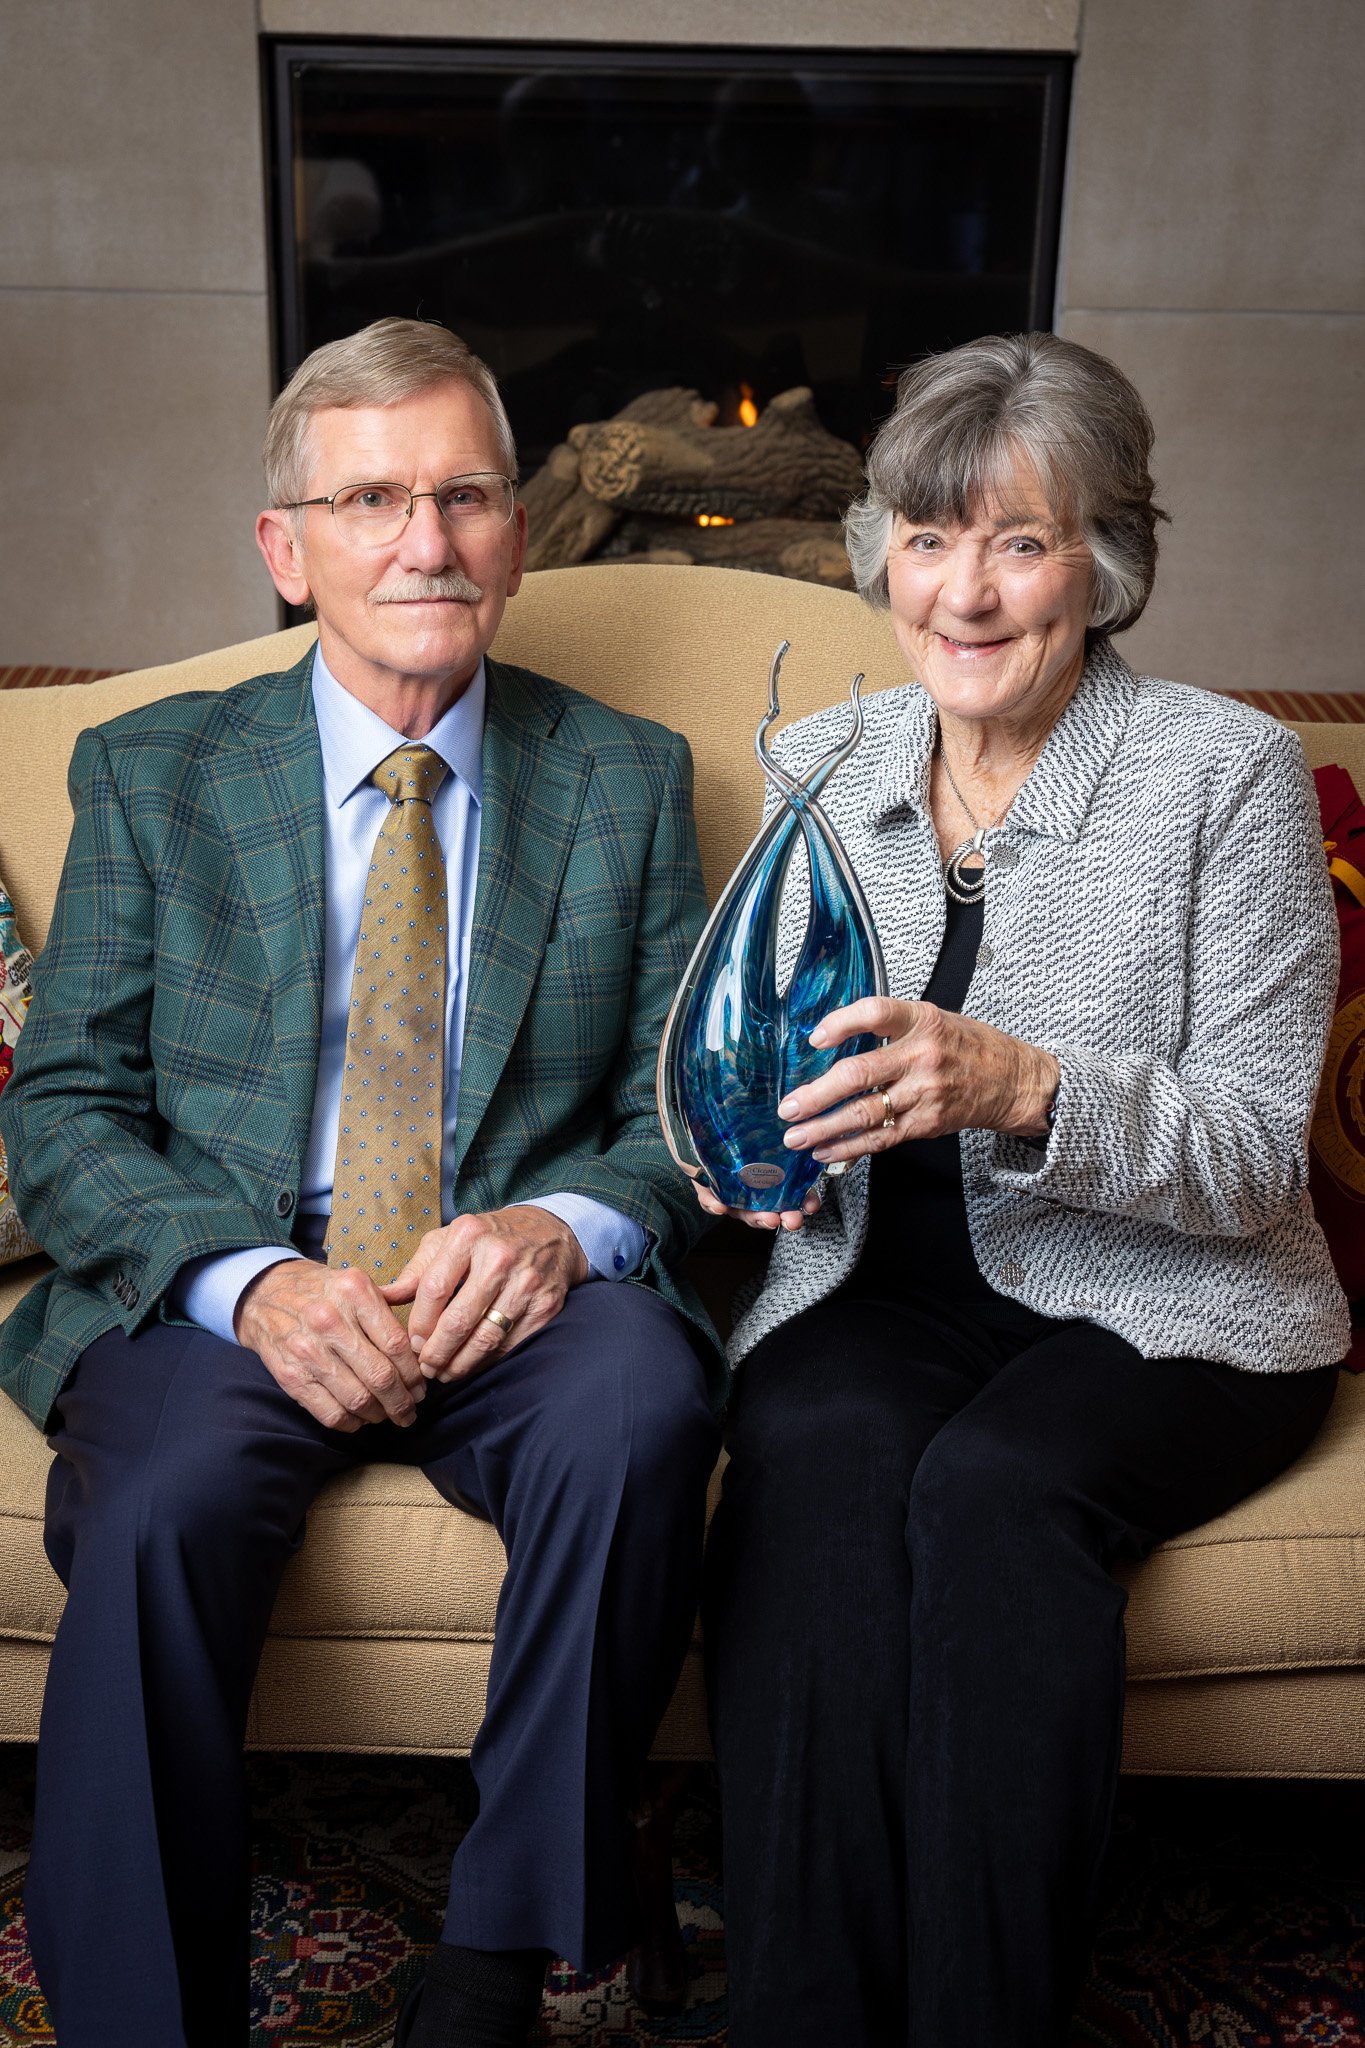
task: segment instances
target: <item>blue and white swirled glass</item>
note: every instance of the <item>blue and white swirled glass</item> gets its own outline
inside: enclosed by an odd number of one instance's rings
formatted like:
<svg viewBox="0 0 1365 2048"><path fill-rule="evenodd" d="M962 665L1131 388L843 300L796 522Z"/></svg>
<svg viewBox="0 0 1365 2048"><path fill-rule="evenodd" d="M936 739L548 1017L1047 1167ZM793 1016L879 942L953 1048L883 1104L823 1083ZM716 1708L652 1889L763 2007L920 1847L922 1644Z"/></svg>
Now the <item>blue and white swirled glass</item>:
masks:
<svg viewBox="0 0 1365 2048"><path fill-rule="evenodd" d="M763 825L718 901L684 977L667 1020L659 1057L658 1098L664 1133L677 1164L734 1208L775 1212L797 1208L825 1169L808 1153L786 1149L777 1105L790 1091L825 1074L836 1061L879 1042L866 1034L834 1047L814 1048L808 1034L825 1015L858 999L887 993L885 969L872 917L841 842L818 802L819 793L862 738L861 674L851 684L852 724L847 737L798 781L773 761L765 742L779 714L778 681L787 642L773 656L768 709L756 732L755 746L764 775L781 800ZM807 926L786 986L778 986L777 939L783 890L797 845L804 846L811 885Z"/></svg>

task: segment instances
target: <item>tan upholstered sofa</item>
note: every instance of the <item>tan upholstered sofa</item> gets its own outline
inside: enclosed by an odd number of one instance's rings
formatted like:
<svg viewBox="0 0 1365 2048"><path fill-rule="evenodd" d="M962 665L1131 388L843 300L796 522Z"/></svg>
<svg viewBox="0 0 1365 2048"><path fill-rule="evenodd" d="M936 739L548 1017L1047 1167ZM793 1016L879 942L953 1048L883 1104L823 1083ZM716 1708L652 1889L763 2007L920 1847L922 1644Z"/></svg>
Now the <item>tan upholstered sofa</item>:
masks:
<svg viewBox="0 0 1365 2048"><path fill-rule="evenodd" d="M1222 1519L1165 1546L1132 1575L1126 1768L1140 1772L1365 1776L1365 1381L1345 1376L1322 1438L1294 1470ZM502 1556L493 1531L443 1504L419 1474L378 1465L330 1486L313 1510L308 1541L286 1577L256 1692L250 1738L259 1747L464 1753L479 1723ZM496 652L686 732L696 753L698 818L712 893L742 850L758 813L760 789L751 743L774 644L790 637L783 714L795 716L842 695L857 668L874 688L899 679L899 663L885 626L847 594L727 570L617 565L533 574L508 611ZM84 686L0 696L0 865L31 946L42 947L69 825L64 772L79 729L165 693L226 684L297 659L310 634L300 629L195 660ZM39 1543L47 1449L34 1428L0 1395L0 1740L30 1740L36 1735L45 1664L63 1598ZM708 1752L696 1645L659 1739L660 1756L694 1759ZM1313 725L1301 729L1312 761L1342 760L1365 789L1365 727ZM722 1250L700 1258L699 1282L715 1304L744 1273L744 1256ZM37 1262L0 1273L0 1315L4 1315L37 1269Z"/></svg>

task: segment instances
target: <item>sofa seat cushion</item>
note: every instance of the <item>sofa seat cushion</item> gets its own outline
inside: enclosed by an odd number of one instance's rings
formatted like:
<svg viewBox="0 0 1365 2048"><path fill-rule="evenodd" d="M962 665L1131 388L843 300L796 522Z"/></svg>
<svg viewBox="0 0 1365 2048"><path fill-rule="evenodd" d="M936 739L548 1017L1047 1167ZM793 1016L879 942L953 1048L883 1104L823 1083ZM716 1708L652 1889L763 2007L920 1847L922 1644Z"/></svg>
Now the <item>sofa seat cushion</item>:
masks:
<svg viewBox="0 0 1365 2048"><path fill-rule="evenodd" d="M287 1571L272 1618L272 1634L302 1637L354 1637L368 1639L491 1641L505 1561L501 1541L490 1524L446 1502L419 1469L373 1463L330 1482L310 1509L307 1540Z"/></svg>
<svg viewBox="0 0 1365 2048"><path fill-rule="evenodd" d="M1125 1573L1132 1592L1128 1619L1130 1679L1140 1682L1277 1671L1365 1667L1365 1380L1343 1374L1331 1415L1317 1442L1291 1471L1222 1517L1171 1541ZM376 1463L328 1484L311 1511L307 1541L285 1575L271 1634L296 1640L487 1644L491 1639L503 1565L501 1545L491 1526L445 1503L419 1471ZM43 1490L49 1455L39 1434L13 1404L0 1395L0 1639L46 1643L54 1632L64 1595L40 1548Z"/></svg>
<svg viewBox="0 0 1365 2048"><path fill-rule="evenodd" d="M1331 1412L1317 1439L1291 1469L1224 1515L1159 1546L1146 1561L1123 1572L1131 1593L1127 1619L1130 1679L1151 1680L1294 1670L1365 1667L1365 1379L1342 1373Z"/></svg>
<svg viewBox="0 0 1365 2048"><path fill-rule="evenodd" d="M386 1464L366 1465L329 1483L310 1511L307 1541L286 1572L271 1629L279 1636L390 1641L490 1641L505 1561L501 1543L491 1525L446 1503L419 1470ZM63 1589L46 1561L41 1542L44 1489L50 1454L41 1435L14 1404L0 1394L0 1638L50 1642L64 1601Z"/></svg>

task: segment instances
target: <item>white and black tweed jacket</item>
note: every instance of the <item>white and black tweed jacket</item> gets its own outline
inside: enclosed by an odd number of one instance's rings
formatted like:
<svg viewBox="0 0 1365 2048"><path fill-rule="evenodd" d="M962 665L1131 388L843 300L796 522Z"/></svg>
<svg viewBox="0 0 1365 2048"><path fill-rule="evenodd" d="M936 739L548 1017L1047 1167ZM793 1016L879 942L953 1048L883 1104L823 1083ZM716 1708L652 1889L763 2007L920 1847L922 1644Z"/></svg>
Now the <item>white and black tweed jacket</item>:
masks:
<svg viewBox="0 0 1365 2048"><path fill-rule="evenodd" d="M1004 823L988 835L983 939L964 1011L1056 1054L1064 1076L1047 1147L971 1129L960 1136L966 1207L977 1263L993 1287L1049 1317L1087 1317L1121 1334L1147 1356L1192 1355L1258 1370L1299 1370L1340 1361L1348 1347L1348 1312L1307 1194L1307 1134L1338 982L1338 933L1311 779L1297 737L1262 713L1199 689L1136 677L1102 640ZM869 698L864 743L821 798L864 888L881 936L893 996L915 1000L925 989L946 924L942 870L927 803L936 710L917 684ZM776 1237L765 1282L733 1333L735 1363L763 1336L834 1290L853 1270L868 1232L869 1163L825 1184L823 1210L800 1233ZM788 728L776 753L800 771L847 729L847 707L834 707ZM794 869L782 916L782 954L789 964L805 925L805 890Z"/></svg>

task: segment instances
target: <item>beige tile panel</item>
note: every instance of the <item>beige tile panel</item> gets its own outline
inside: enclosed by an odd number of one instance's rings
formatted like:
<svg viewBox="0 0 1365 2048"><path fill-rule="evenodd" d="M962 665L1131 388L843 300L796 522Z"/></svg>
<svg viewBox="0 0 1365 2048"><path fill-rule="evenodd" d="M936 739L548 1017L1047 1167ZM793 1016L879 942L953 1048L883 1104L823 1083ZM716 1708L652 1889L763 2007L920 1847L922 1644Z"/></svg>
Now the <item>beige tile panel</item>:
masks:
<svg viewBox="0 0 1365 2048"><path fill-rule="evenodd" d="M494 40L533 39L828 47L991 48L1063 52L1074 47L1081 0L847 0L835 11L815 0L754 0L745 8L726 0L696 0L684 11L665 0L261 0L261 25L265 32L324 35L394 35L431 38L484 37Z"/></svg>
<svg viewBox="0 0 1365 2048"><path fill-rule="evenodd" d="M0 661L125 668L161 662L270 630L277 622L274 595L253 543L253 521L262 501L259 452L270 395L265 298L0 292L0 438L8 474L24 481L24 493L6 492L0 536Z"/></svg>
<svg viewBox="0 0 1365 2048"><path fill-rule="evenodd" d="M253 0L31 0L5 7L0 67L0 285L262 291L266 280L262 148Z"/></svg>
<svg viewBox="0 0 1365 2048"><path fill-rule="evenodd" d="M1155 417L1158 494L1175 521L1164 533L1156 595L1141 623L1118 643L1127 660L1145 671L1220 688L1358 690L1365 685L1365 645L1360 636L1361 506L1365 499L1365 317L1101 314L1071 313L1061 331L1113 358L1133 378Z"/></svg>
<svg viewBox="0 0 1365 2048"><path fill-rule="evenodd" d="M1074 92L1064 273L1059 300L1064 306L1365 310L1365 125L1359 106L1365 79L1365 9L1358 0L1315 0L1306 8L1270 0L1086 0Z"/></svg>

